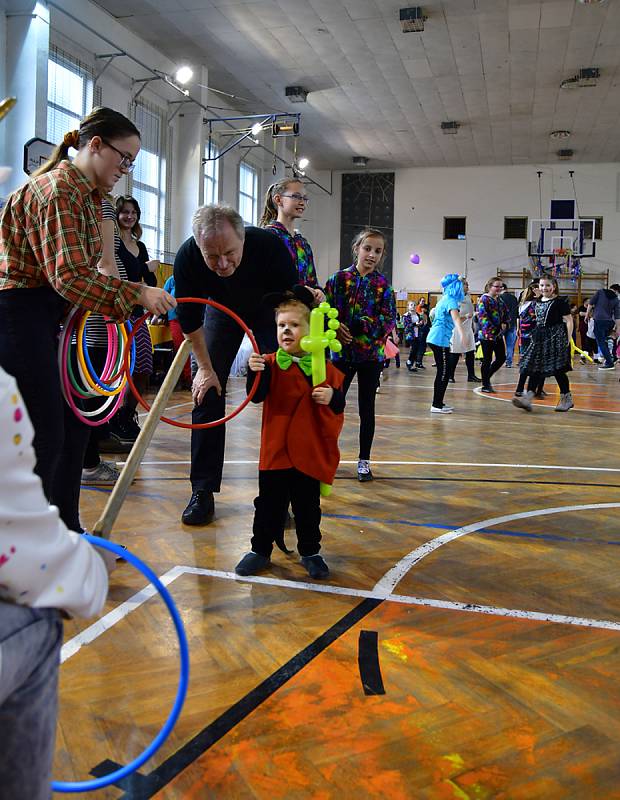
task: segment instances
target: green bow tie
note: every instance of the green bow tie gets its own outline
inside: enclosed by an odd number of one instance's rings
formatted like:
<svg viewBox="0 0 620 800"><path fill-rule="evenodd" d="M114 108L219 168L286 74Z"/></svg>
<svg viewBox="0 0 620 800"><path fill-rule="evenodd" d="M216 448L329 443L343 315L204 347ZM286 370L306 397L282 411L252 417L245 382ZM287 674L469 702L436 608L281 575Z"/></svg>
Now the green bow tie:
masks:
<svg viewBox="0 0 620 800"><path fill-rule="evenodd" d="M303 373L307 376L311 376L312 372L312 367L311 354L307 354L300 358L291 356L279 347L276 354L276 361L279 367L283 370L288 370L293 363L297 363Z"/></svg>

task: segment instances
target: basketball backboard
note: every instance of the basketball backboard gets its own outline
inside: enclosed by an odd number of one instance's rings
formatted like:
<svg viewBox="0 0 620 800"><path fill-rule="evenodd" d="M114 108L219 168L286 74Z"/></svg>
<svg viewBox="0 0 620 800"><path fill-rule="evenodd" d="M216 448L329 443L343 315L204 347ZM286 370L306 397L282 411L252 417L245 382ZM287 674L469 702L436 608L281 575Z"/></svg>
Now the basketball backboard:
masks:
<svg viewBox="0 0 620 800"><path fill-rule="evenodd" d="M595 226L595 220L582 218L568 219L535 219L530 221L528 245L528 256L585 258L594 257L596 249L593 233Z"/></svg>

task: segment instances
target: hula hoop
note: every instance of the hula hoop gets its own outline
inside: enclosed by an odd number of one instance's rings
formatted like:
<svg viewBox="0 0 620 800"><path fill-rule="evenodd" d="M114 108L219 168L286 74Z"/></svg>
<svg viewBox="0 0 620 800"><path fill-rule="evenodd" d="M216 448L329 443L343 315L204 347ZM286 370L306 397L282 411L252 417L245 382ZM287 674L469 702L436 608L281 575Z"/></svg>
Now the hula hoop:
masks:
<svg viewBox="0 0 620 800"><path fill-rule="evenodd" d="M128 561L146 577L156 588L170 612L178 638L180 651L180 674L179 685L173 707L163 727L149 746L135 759L128 764L101 778L80 782L52 781L52 789L57 792L72 793L96 790L117 782L133 773L159 749L171 732L181 711L186 695L189 676L189 656L187 640L183 624L175 604L169 592L152 570L134 554L114 543L85 533L83 537L92 544L112 552Z"/></svg>
<svg viewBox="0 0 620 800"><path fill-rule="evenodd" d="M183 423L161 415L160 420L176 427L191 429L205 429L224 424L240 413L251 400L257 390L261 374L257 372L251 390L243 401L234 411L218 420L202 423ZM250 329L237 314L223 305L214 301L202 298L186 297L177 299L177 303L188 303L193 302L211 306L227 314L239 325L248 337L256 353L260 352L256 341ZM127 352L125 358L125 370L128 384L134 396L143 408L149 411L151 407L140 394L134 384L132 378L127 369ZM128 338L128 344L133 342L136 332L149 316L153 316L149 311L135 321L133 329Z"/></svg>
<svg viewBox="0 0 620 800"><path fill-rule="evenodd" d="M65 400L75 414L84 424L94 427L102 425L114 416L124 399L126 388L126 377L124 369L125 355L129 356L129 370L133 370L135 363L135 343L132 339L130 346L125 325L131 330L130 322L123 324L115 323L117 336L113 336L111 326L107 324L108 348L106 360L101 376L97 375L89 355L86 343L86 323L91 312L75 306L70 312L65 322L58 349L58 361L61 378L61 388ZM84 399L107 398L99 408L89 411L79 409L73 397ZM74 332L77 343L76 364L82 386L78 381L72 365L69 350ZM102 417L95 420L89 418Z"/></svg>

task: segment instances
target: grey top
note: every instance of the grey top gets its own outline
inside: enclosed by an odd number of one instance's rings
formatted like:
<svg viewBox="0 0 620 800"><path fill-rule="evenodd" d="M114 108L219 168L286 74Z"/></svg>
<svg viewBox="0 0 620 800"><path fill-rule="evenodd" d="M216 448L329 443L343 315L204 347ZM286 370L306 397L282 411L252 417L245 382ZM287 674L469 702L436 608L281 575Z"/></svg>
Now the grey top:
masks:
<svg viewBox="0 0 620 800"><path fill-rule="evenodd" d="M620 319L620 301L617 294L612 289L598 289L587 304L593 306L593 319L596 321L610 321Z"/></svg>

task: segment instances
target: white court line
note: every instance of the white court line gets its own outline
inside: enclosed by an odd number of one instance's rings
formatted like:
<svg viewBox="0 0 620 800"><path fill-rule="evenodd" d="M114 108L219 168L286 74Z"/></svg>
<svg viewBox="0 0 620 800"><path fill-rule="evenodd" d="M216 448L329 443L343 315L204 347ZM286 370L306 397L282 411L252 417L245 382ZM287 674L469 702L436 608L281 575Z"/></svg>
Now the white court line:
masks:
<svg viewBox="0 0 620 800"><path fill-rule="evenodd" d="M572 410L588 413L611 414L620 414L620 411L605 410L601 410L588 407L580 407L577 403ZM481 388L476 388L472 391L479 396L489 400L494 400L508 403L512 403L512 398L503 398L492 394L482 393ZM533 402L534 407L541 409L554 411L556 407L539 403ZM497 386L511 386L514 384L494 384Z"/></svg>
<svg viewBox="0 0 620 800"><path fill-rule="evenodd" d="M620 472L620 468L565 465L549 465L509 463L489 463L481 464L477 462L454 462L432 461L402 461L374 460L369 461L373 465L388 465L407 466L411 465L430 466L458 466L462 467L518 469L576 471L605 472L615 473ZM192 461L186 460L164 460L160 461L142 461L142 465L160 466L177 465L190 465ZM225 460L224 465L258 465L258 460ZM356 465L358 460L341 460L338 464L351 465ZM125 461L118 461L117 464L124 465Z"/></svg>
<svg viewBox="0 0 620 800"><path fill-rule="evenodd" d="M443 534L409 553L382 577L370 591L352 588L256 576L240 577L234 573L203 568L177 565L166 572L160 579L166 586L183 574L202 575L227 580L344 596L378 599L401 603L515 618L543 621L594 628L620 630L620 623L607 620L598 620L517 609L511 609L393 594L392 590L414 565L438 548L467 534L502 523L524 518L574 511L620 507L620 503L605 503L558 507L517 513L480 521ZM155 588L150 584L115 609L65 643L61 651L61 664L79 651L82 646L91 642L156 594Z"/></svg>

